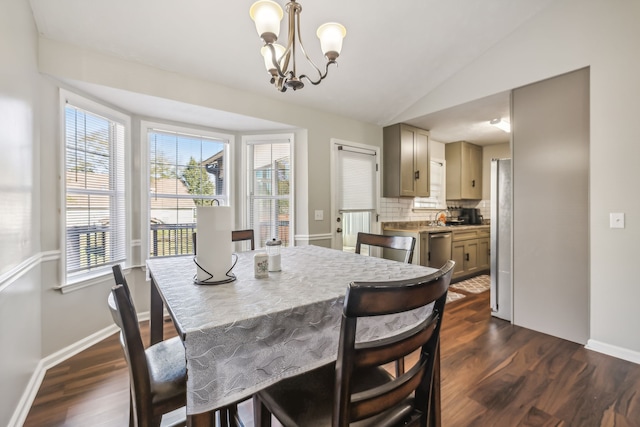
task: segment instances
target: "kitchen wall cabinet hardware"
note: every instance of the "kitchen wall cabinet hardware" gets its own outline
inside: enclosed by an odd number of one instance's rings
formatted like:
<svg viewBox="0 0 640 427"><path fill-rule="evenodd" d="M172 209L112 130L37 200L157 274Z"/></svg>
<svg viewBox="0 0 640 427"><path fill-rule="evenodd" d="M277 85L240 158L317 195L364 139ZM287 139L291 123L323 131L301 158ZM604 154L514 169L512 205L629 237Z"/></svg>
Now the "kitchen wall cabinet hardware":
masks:
<svg viewBox="0 0 640 427"><path fill-rule="evenodd" d="M404 124L396 124L383 128L383 197L428 197L430 192L429 173L429 131Z"/></svg>
<svg viewBox="0 0 640 427"><path fill-rule="evenodd" d="M462 200L467 199L478 200L482 199L482 147L463 141L445 144L445 158L447 163L446 176L446 196L447 200Z"/></svg>

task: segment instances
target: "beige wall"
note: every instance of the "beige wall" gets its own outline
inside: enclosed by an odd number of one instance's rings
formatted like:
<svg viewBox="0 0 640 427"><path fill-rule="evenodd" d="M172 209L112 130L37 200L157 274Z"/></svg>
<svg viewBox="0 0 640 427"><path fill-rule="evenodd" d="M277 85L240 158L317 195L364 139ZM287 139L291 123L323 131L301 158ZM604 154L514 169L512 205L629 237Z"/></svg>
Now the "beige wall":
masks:
<svg viewBox="0 0 640 427"><path fill-rule="evenodd" d="M563 0L553 4L472 63L400 115L396 120L406 120L493 94L519 87L588 66L590 70L590 169L589 173L590 329L589 347L640 363L640 342L635 325L640 324L640 311L637 307L640 295L635 264L637 237L640 233L640 198L635 197L640 176L637 160L640 156L640 146L637 142L640 126L637 116L640 109L640 61L636 42L640 39L640 2L633 0ZM626 229L609 229L609 212L624 212L626 216Z"/></svg>

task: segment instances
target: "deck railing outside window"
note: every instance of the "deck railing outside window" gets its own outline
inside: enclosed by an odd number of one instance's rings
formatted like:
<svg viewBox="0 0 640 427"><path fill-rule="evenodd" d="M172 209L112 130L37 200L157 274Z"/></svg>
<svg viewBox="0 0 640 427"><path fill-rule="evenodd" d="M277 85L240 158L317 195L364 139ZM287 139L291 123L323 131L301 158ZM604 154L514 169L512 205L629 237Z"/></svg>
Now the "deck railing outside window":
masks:
<svg viewBox="0 0 640 427"><path fill-rule="evenodd" d="M67 236L68 244L73 246L75 253L79 254L78 258L74 260L72 270L91 268L110 263L107 248L108 244L108 237L110 230L109 226L95 225L91 226L76 226L67 228ZM196 230L196 223L185 223L183 224L150 224L151 235L150 248L150 256L169 256L195 254L192 235ZM284 242L289 240L289 221L278 221L277 237ZM272 238L271 228L266 223L257 239L257 244L263 243Z"/></svg>
<svg viewBox="0 0 640 427"><path fill-rule="evenodd" d="M194 254L194 249L193 244L192 235L196 227L196 223L184 223L182 224L152 224L150 227L151 232L150 253L151 256L164 256Z"/></svg>

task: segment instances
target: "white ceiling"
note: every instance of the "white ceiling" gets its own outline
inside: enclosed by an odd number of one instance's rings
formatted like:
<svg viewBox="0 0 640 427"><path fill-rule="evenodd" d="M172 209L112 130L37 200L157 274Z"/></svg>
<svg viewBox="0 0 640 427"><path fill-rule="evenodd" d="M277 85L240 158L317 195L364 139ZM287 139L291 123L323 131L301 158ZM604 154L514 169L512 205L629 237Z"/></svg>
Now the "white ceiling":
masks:
<svg viewBox="0 0 640 427"><path fill-rule="evenodd" d="M312 108L329 111L379 125L391 124L394 118L552 2L554 0L406 0L399 2L375 0L346 1L342 0L301 1L302 38L309 56L317 62L322 60L315 31L320 24L329 21L341 22L348 29L338 67L332 67L326 80L317 86L307 85L302 90L279 93L271 86L259 52L262 44L247 13L254 0L223 1L219 0L30 0L38 30L42 36L228 86ZM283 125L248 118L194 106L77 82L66 82L136 114L235 130L282 129ZM504 93L408 122L431 130L433 139L448 142L463 139L483 144L508 141L508 135L485 125L489 119L509 116L508 96ZM281 39L287 38L283 29Z"/></svg>

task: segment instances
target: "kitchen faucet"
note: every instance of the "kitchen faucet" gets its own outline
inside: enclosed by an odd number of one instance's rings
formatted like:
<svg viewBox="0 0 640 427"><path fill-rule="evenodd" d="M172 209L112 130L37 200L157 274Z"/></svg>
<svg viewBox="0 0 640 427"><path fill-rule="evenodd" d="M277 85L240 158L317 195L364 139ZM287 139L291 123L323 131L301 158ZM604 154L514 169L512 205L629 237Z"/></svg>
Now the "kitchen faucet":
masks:
<svg viewBox="0 0 640 427"><path fill-rule="evenodd" d="M439 226L441 221L439 220L440 216L440 214L444 213L445 217L445 219L443 222L442 220L442 225L446 225L446 217L449 215L449 211L447 210L442 210L437 212L432 223L432 225L437 226Z"/></svg>

